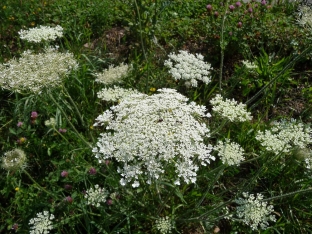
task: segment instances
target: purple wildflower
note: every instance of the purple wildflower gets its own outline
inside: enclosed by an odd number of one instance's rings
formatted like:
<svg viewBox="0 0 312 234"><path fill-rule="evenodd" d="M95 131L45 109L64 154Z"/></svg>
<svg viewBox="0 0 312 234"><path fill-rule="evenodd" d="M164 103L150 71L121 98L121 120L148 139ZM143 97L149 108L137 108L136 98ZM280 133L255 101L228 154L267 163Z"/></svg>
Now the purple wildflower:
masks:
<svg viewBox="0 0 312 234"><path fill-rule="evenodd" d="M238 7L241 7L242 3L241 5L241 2L237 1L239 2L237 2L234 4Z"/></svg>
<svg viewBox="0 0 312 234"><path fill-rule="evenodd" d="M71 196L67 196L66 198L65 196L65 201L69 203L72 203L73 202L73 198Z"/></svg>
<svg viewBox="0 0 312 234"><path fill-rule="evenodd" d="M64 189L68 190L72 190L73 186L68 184L65 184L64 187Z"/></svg>
<svg viewBox="0 0 312 234"><path fill-rule="evenodd" d="M89 174L91 175L95 175L97 173L95 168L93 167L92 166L89 170Z"/></svg>
<svg viewBox="0 0 312 234"><path fill-rule="evenodd" d="M64 170L64 171L61 172L61 176L63 177L67 177L69 173L68 172Z"/></svg>
<svg viewBox="0 0 312 234"><path fill-rule="evenodd" d="M31 114L31 119L36 119L38 117L38 113L36 111L32 111Z"/></svg>
<svg viewBox="0 0 312 234"><path fill-rule="evenodd" d="M211 12L212 10L212 5L208 4L206 7L207 11Z"/></svg>

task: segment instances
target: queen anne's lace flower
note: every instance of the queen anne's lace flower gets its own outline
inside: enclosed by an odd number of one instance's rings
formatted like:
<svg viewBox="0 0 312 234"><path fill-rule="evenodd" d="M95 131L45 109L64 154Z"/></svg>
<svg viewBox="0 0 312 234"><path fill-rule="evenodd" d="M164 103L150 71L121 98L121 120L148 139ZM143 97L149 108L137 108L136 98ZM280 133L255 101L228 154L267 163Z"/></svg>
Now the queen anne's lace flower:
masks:
<svg viewBox="0 0 312 234"><path fill-rule="evenodd" d="M164 234L171 233L171 232L173 228L170 218L167 215L166 217L162 217L157 220L156 219L156 224L155 226L158 231L162 234Z"/></svg>
<svg viewBox="0 0 312 234"><path fill-rule="evenodd" d="M36 218L32 218L29 222L29 225L33 225L29 228L31 229L30 234L45 234L49 233L49 231L53 229L53 225L51 219L52 221L54 219L54 215L49 213L48 211L45 211L37 213L37 217Z"/></svg>
<svg viewBox="0 0 312 234"><path fill-rule="evenodd" d="M125 64L121 63L120 65L115 67L112 65L110 65L108 69L106 69L101 73L95 73L96 79L95 81L102 84L109 85L115 83L122 83L122 79L126 76L131 68L128 64Z"/></svg>
<svg viewBox="0 0 312 234"><path fill-rule="evenodd" d="M230 166L233 165L237 165L242 161L245 159L243 155L244 151L240 145L234 142L230 142L227 138L225 142L219 141L215 147L214 146L214 150L218 151L218 154L224 164L226 164Z"/></svg>
<svg viewBox="0 0 312 234"><path fill-rule="evenodd" d="M306 148L308 144L312 143L311 136L311 130L308 126L306 129L302 123L298 123L294 120L287 122L289 121L273 122L273 126L270 130L266 130L263 132L259 131L256 137L257 140L261 142L261 145L268 151L276 153L274 154L284 153L288 152L295 147L302 149Z"/></svg>
<svg viewBox="0 0 312 234"><path fill-rule="evenodd" d="M125 98L133 94L139 94L139 92L135 90L131 89L126 89L116 86L113 87L115 88L104 88L100 91L97 94L98 98L103 100L104 101L110 101L115 102L120 101Z"/></svg>
<svg viewBox="0 0 312 234"><path fill-rule="evenodd" d="M203 61L203 56L200 54L196 54L196 56L180 49L179 54L171 53L168 55L169 59L165 61L164 65L169 68L169 72L176 81L181 79L186 81L185 84L187 86L197 87L198 83L197 81L199 80L207 84L211 82L210 70L212 70L211 64L209 64Z"/></svg>
<svg viewBox="0 0 312 234"><path fill-rule="evenodd" d="M252 70L258 68L256 67L258 66L253 63L246 60L243 60L242 62L244 66L248 69Z"/></svg>
<svg viewBox="0 0 312 234"><path fill-rule="evenodd" d="M158 94L150 96L143 94L134 94L124 99L116 106L112 107L97 118L95 126L100 126L105 125L107 132L102 133L93 151L101 164L105 159L114 158L124 166L117 171L122 175L121 184L124 185L129 182L133 181L132 186L137 188L139 185L138 179L141 174L147 176L146 183L151 183L152 179L157 179L165 172L166 168L174 168L177 175L175 183L179 184L181 178L187 183L194 183L196 180L196 173L198 166L193 162L199 162L203 165L207 165L214 157L210 155L212 147L204 143L204 138L209 136L209 130L205 124L201 122L202 117L207 117L205 106L197 106L194 102L187 103L188 99L184 96L171 89L160 89Z"/></svg>
<svg viewBox="0 0 312 234"><path fill-rule="evenodd" d="M267 202L262 201L263 199L263 195L258 193L256 197L253 194L243 193L244 198L240 198L234 201L239 205L236 209L238 218L242 218L243 223L250 226L252 230L256 230L260 228L262 229L266 229L269 225L268 221L276 222L276 219L274 215L271 215L272 212L274 212L274 207L271 205L267 205Z"/></svg>
<svg viewBox="0 0 312 234"><path fill-rule="evenodd" d="M20 169L24 169L26 166L26 155L24 151L20 149L14 149L14 150L6 152L2 158L2 167L7 170L10 171L15 171Z"/></svg>
<svg viewBox="0 0 312 234"><path fill-rule="evenodd" d="M222 96L218 93L215 98L213 98L210 102L213 106L212 110L218 114L222 117L227 119L232 122L242 122L247 121L252 119L251 113L246 111L246 105L242 103L239 103L233 99L232 100L226 99L224 102Z"/></svg>
<svg viewBox="0 0 312 234"><path fill-rule="evenodd" d="M52 117L48 120L47 120L44 122L45 126L49 127L53 127L52 128L56 126L57 123L55 118Z"/></svg>
<svg viewBox="0 0 312 234"><path fill-rule="evenodd" d="M307 27L312 27L312 10L309 6L305 5L300 5L302 6L299 6L297 14L297 23L300 25Z"/></svg>
<svg viewBox="0 0 312 234"><path fill-rule="evenodd" d="M29 51L25 51L18 60L14 59L10 60L7 64L0 64L0 86L6 89L18 92L26 91L27 92L39 93L43 88L53 88L61 85L64 78L71 70L77 68L78 64L71 53L61 53L53 48L47 48L45 53L34 54Z"/></svg>
<svg viewBox="0 0 312 234"><path fill-rule="evenodd" d="M84 197L87 199L87 203L88 205L92 205L96 207L100 207L100 203L105 203L106 201L106 197L108 196L108 192L104 189L99 187L99 186L100 185L96 184L94 189L92 188L88 189L86 192Z"/></svg>
<svg viewBox="0 0 312 234"><path fill-rule="evenodd" d="M31 28L27 30L21 30L18 32L20 36L20 38L29 42L39 43L43 41L53 41L59 38L63 37L63 29L61 26L57 25L56 27L44 26L40 26L35 28Z"/></svg>

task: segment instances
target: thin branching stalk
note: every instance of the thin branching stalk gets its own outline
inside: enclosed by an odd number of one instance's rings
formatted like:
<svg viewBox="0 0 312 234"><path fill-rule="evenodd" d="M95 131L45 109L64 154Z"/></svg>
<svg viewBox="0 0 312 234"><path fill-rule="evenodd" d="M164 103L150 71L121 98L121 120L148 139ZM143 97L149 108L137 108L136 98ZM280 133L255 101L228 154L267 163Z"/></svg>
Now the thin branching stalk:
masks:
<svg viewBox="0 0 312 234"><path fill-rule="evenodd" d="M222 20L221 30L220 41L221 55L219 78L219 89L221 92L222 88L222 81L223 69L224 57L224 53L226 45L224 39L224 29L225 23L227 12L228 4L228 0L226 0L225 5L225 11Z"/></svg>
<svg viewBox="0 0 312 234"><path fill-rule="evenodd" d="M71 122L67 116L63 109L59 104L54 98L52 94L49 91L49 96L51 99L56 105L60 110L65 118L66 118L67 122L69 123L71 127L75 132L80 139L90 148L92 148L91 144L86 141L82 135L81 137L81 135Z"/></svg>
<svg viewBox="0 0 312 234"><path fill-rule="evenodd" d="M242 161L240 164L250 163L251 162L259 159L264 156L260 156L256 155L256 157L248 160ZM253 154L253 153L252 152L252 154Z"/></svg>
<svg viewBox="0 0 312 234"><path fill-rule="evenodd" d="M269 87L281 76L283 75L283 73L291 67L305 55L312 49L312 46L309 46L308 48L304 50L301 54L297 56L285 66L283 70L279 72L277 76L275 77L268 83L259 91L244 104L248 105L254 101L257 98ZM251 108L252 108L256 105L254 104Z"/></svg>
<svg viewBox="0 0 312 234"><path fill-rule="evenodd" d="M71 143L57 130L54 126L53 128L58 135L61 136L62 139L64 140L69 144Z"/></svg>
<svg viewBox="0 0 312 234"><path fill-rule="evenodd" d="M307 188L309 189L300 190L284 194L277 196L272 197L270 198L264 199L261 201L268 201L280 199L287 197L288 197L299 194L304 193L312 192L312 188Z"/></svg>
<svg viewBox="0 0 312 234"><path fill-rule="evenodd" d="M43 191L49 195L53 197L57 197L56 195L50 192L38 184L26 170L23 170L23 171L29 178L37 187L39 189Z"/></svg>
<svg viewBox="0 0 312 234"><path fill-rule="evenodd" d="M272 157L268 157L268 159L265 163L257 172L254 176L247 181L243 183L242 187L248 187L254 183L260 176L262 172L266 170L269 166L270 164L271 166L271 162L273 162L281 156L281 153L277 154L276 156ZM259 158L264 156L262 155L263 156L259 156Z"/></svg>
<svg viewBox="0 0 312 234"><path fill-rule="evenodd" d="M149 89L148 90L149 76L149 64L148 62L146 53L143 39L142 32L143 32L142 29L140 13L139 8L137 2L137 0L134 0L136 8L139 21L140 37L141 42L142 50L144 57L145 61L146 59L148 73L146 81L146 86L145 88L147 93Z"/></svg>
<svg viewBox="0 0 312 234"><path fill-rule="evenodd" d="M209 186L207 188L204 194L199 202L197 203L196 208L198 208L202 203L208 194L211 189L212 185L218 180L223 173L224 170L227 166L223 164L222 165L216 168L216 169L220 170L219 171L217 175L213 180L214 181L211 181Z"/></svg>
<svg viewBox="0 0 312 234"><path fill-rule="evenodd" d="M216 211L217 210L218 210L223 207L224 207L228 204L232 203L234 201L230 200L225 202L224 202L216 207L208 211L197 217L186 219L182 219L185 221L189 221L198 220L196 221L204 219L204 217Z"/></svg>
<svg viewBox="0 0 312 234"><path fill-rule="evenodd" d="M220 132L220 131L228 122L227 118L226 120L225 118L218 127L217 129L216 129L212 132L209 134L212 136L218 132Z"/></svg>
<svg viewBox="0 0 312 234"><path fill-rule="evenodd" d="M2 126L1 125L0 132L1 130L1 129L10 124L13 120L11 120L9 121Z"/></svg>
<svg viewBox="0 0 312 234"><path fill-rule="evenodd" d="M75 110L78 115L80 120L83 127L85 127L88 132L90 137L91 137L92 141L93 143L94 141L94 140L93 136L89 130L88 126L87 128L86 125L80 112L79 109L76 104L73 100L67 89L64 87L63 86L63 91L65 95L66 96L67 96L74 107Z"/></svg>
<svg viewBox="0 0 312 234"><path fill-rule="evenodd" d="M63 87L63 90L62 88L64 94L68 97L71 103L74 107L75 110L78 115L82 125L85 127L86 126L84 122L81 114L77 106L71 97L71 95L70 95L65 87Z"/></svg>

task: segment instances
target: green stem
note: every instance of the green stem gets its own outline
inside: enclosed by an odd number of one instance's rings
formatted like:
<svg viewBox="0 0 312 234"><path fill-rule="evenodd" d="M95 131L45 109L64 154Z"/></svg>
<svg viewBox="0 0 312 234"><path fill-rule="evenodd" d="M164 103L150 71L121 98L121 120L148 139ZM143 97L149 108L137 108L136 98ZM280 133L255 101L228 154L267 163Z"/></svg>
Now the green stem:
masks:
<svg viewBox="0 0 312 234"><path fill-rule="evenodd" d="M48 92L49 95L51 99L56 105L59 108L63 115L66 119L68 123L69 123L71 127L75 132L80 139L89 147L92 148L91 144L86 141L77 130L71 122L67 116L63 109L59 104L54 98L51 93Z"/></svg>
<svg viewBox="0 0 312 234"><path fill-rule="evenodd" d="M251 98L244 104L249 105L251 103L257 98L269 87L281 76L282 76L285 71L291 67L301 58L305 55L311 50L312 46L311 46L306 49L299 55L295 57L292 61L288 63L280 73L268 83L259 91ZM254 108L254 105L253 106Z"/></svg>
<svg viewBox="0 0 312 234"><path fill-rule="evenodd" d="M81 114L77 106L73 100L72 101L71 95L70 95L65 87L63 87L63 89L65 96L67 96L74 107L74 108L78 115L82 125L85 127L85 125Z"/></svg>
<svg viewBox="0 0 312 234"><path fill-rule="evenodd" d="M211 210L208 211L201 215L197 217L188 219L184 219L184 220L189 221L195 220L199 220L203 219L203 218L211 213L212 213L217 210L227 205L228 204L232 203L232 200L230 200L228 201L223 203L219 205Z"/></svg>
<svg viewBox="0 0 312 234"><path fill-rule="evenodd" d="M200 201L197 203L196 208L198 208L202 203L209 192L211 188L212 183L213 184L219 179L222 174L224 170L227 166L223 164L222 165L214 169L213 171L215 171L215 169L218 169L219 171L217 175L218 176L215 176L214 180L210 183L211 185L209 186L208 187L205 192ZM210 174L212 172L211 170Z"/></svg>
<svg viewBox="0 0 312 234"><path fill-rule="evenodd" d="M54 125L53 128L59 136L60 136L69 144L71 143L58 131L55 127Z"/></svg>
<svg viewBox="0 0 312 234"><path fill-rule="evenodd" d="M288 193L273 197L261 200L264 201L268 201L275 200L291 196L302 193L312 192L312 188L308 188L308 189L301 190L293 192Z"/></svg>
<svg viewBox="0 0 312 234"><path fill-rule="evenodd" d="M48 191L37 183L32 177L26 170L23 170L23 171L29 178L35 185L36 183L36 185L39 189L43 191L49 195L51 195L53 197L57 197L56 195Z"/></svg>
<svg viewBox="0 0 312 234"><path fill-rule="evenodd" d="M91 212L87 211L88 214L95 216L102 217L100 216L102 215L98 214ZM76 209L83 212L83 210L82 210L78 208Z"/></svg>
<svg viewBox="0 0 312 234"><path fill-rule="evenodd" d="M209 134L212 136L216 133L220 131L220 128L221 130L228 121L227 119L224 119L219 126L219 127Z"/></svg>
<svg viewBox="0 0 312 234"><path fill-rule="evenodd" d="M223 73L224 55L225 48L224 35L224 28L225 22L228 6L228 0L226 0L225 5L225 11L222 19L221 32L220 39L221 57L220 65L219 80L219 89L221 92L222 88L222 77Z"/></svg>
<svg viewBox="0 0 312 234"><path fill-rule="evenodd" d="M145 88L147 93L149 91L148 87L149 75L149 64L147 58L146 52L145 50L143 38L142 33L143 32L142 29L140 13L138 5L136 0L134 0L135 4L138 17L139 22L137 23L139 23L140 37L142 49L145 61L147 62L147 67L148 73L146 81L146 86Z"/></svg>
<svg viewBox="0 0 312 234"><path fill-rule="evenodd" d="M5 127L5 126L9 124L14 120L11 120L9 121L3 125L0 129L1 132L1 129Z"/></svg>
<svg viewBox="0 0 312 234"><path fill-rule="evenodd" d="M80 120L83 127L85 127L88 132L90 137L91 137L92 141L93 143L94 141L94 140L93 136L89 130L88 126L87 128L84 122L83 118L79 110L79 109L76 104L73 100L71 96L65 87L63 87L63 89L65 96L67 96L74 107L75 110L78 115Z"/></svg>
<svg viewBox="0 0 312 234"><path fill-rule="evenodd" d="M261 158L263 156L258 156L257 154L257 157L247 160L241 162L240 165L243 164L251 162Z"/></svg>

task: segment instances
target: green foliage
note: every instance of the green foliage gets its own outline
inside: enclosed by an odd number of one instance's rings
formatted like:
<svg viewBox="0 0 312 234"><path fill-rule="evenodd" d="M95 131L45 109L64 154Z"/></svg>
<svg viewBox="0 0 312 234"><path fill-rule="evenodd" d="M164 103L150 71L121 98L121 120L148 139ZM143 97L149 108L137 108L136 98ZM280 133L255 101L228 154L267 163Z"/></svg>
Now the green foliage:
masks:
<svg viewBox="0 0 312 234"><path fill-rule="evenodd" d="M124 1L80 0L15 1L3 0L0 4L0 60L3 64L29 48L40 53L42 45L33 45L20 40L18 36L18 30L41 25L61 25L65 30L64 37L55 42L63 52L68 50L74 53L79 63L79 69L69 74L62 87L35 95L16 93L0 88L0 155L2 160L5 153L15 148L21 148L27 155L27 165L25 169L14 171L0 170L0 231L29 233L29 220L44 210L54 214L53 231L59 233L160 233L155 222L162 217L169 217L173 233L211 233L219 229L221 233L256 233L235 215L238 204L234 201L242 196L243 191L253 194L261 193L269 204L273 205L277 221L258 233L310 233L312 216L311 197L311 169L307 168L306 160L312 156L308 145L302 154L295 147L288 153L268 152L256 138L258 131L272 129L273 120L293 118L295 113L286 110L287 104L296 109L296 104L303 106L296 115L310 123L312 91L310 87L309 69L311 56L310 52L291 66L287 66L312 42L310 29L295 26L297 3L277 4L271 7L254 2L237 7L232 12L218 1L162 0L128 0ZM143 174L140 178L140 188L120 184L121 175L118 171L121 165L113 157L100 164L92 151L100 134L106 131L104 127L94 127L95 119L106 110L119 103L100 101L96 94L105 86L95 82L95 74L120 61L110 55L110 49L115 48L122 61L132 65L132 69L120 85L124 88L132 88L152 96L160 88L174 88L194 102L206 106L212 117L199 123L208 125L212 135L204 139L203 143L214 145L221 140L229 139L243 147L245 160L238 165L229 166L222 163L216 151L211 152L217 159L206 166L199 165L196 183L174 185L175 168L168 166L162 178L148 185ZM203 54L205 58L214 68L211 84L188 88L172 79L163 65L168 53L182 49ZM214 115L210 101L219 91L227 98L243 101L252 99L257 92L267 86L253 104L253 121L233 123ZM99 207L87 203L86 192L97 185L105 190L100 194L108 194ZM125 29L126 35L115 44L109 45L106 32L117 28ZM219 72L221 35L224 37L224 60L221 90L217 90ZM257 68L250 70L240 62L244 59L256 64ZM130 49L125 53L118 49L124 46ZM210 13L206 8L207 3L214 7ZM223 29L221 20L227 10ZM55 125L47 124L51 119L55 119ZM292 97L298 87L304 87ZM38 113L37 117L31 117L33 111ZM253 13L248 12L248 8L253 8Z"/></svg>

